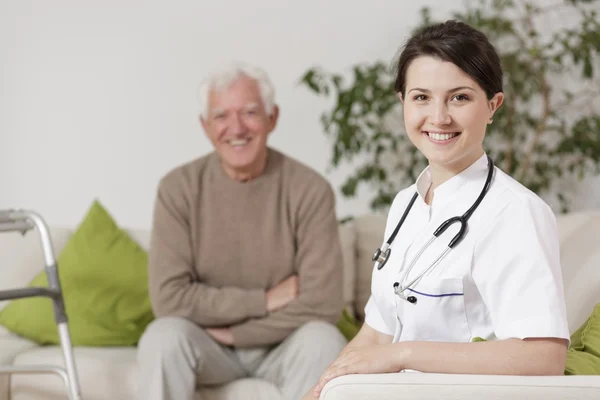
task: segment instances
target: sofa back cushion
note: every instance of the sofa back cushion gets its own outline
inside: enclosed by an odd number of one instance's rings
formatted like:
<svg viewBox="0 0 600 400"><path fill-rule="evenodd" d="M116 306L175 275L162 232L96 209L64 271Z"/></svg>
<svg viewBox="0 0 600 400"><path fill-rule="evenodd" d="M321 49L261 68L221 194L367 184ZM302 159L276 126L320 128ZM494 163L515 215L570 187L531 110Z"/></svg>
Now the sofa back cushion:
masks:
<svg viewBox="0 0 600 400"><path fill-rule="evenodd" d="M42 269L45 265L42 246L37 230L31 230L24 236L16 232L0 233L0 291L2 290L25 287ZM355 281L356 267L356 238L357 234L354 221L349 221L340 225L339 231L342 250L344 275L342 284L345 304L348 311L352 311L355 307L354 301L356 285ZM73 233L72 229L57 227L49 227L56 259L58 259L61 251ZM126 230L130 237L144 249L149 251L151 230L136 229L138 230ZM7 305L9 301L0 301L0 311Z"/></svg>
<svg viewBox="0 0 600 400"><path fill-rule="evenodd" d="M14 289L25 287L45 266L45 262L42 244L37 230L34 229L26 233L24 236L16 232L6 232L0 233L0 290ZM68 241L71 231L63 228L50 228L50 233L56 260L60 251ZM4 308L8 303L8 301L0 301L0 310Z"/></svg>
<svg viewBox="0 0 600 400"><path fill-rule="evenodd" d="M600 211L586 211L557 216L560 239L561 263L567 306L568 321L571 332L577 330L587 319L591 314L596 304L600 302Z"/></svg>
<svg viewBox="0 0 600 400"><path fill-rule="evenodd" d="M356 240L357 234L355 225L355 222L351 220L339 225L339 230L342 253L342 260L340 260L343 265L343 293L345 308L353 317L354 315L355 304L354 302L355 298L356 276L357 269L356 265Z"/></svg>
<svg viewBox="0 0 600 400"><path fill-rule="evenodd" d="M356 231L356 244L357 254L356 263L357 267L356 278L355 299L355 312L360 321L364 321L364 308L370 296L371 290L371 280L373 269L373 264L372 257L375 250L381 246L384 240L384 234L386 219L385 215L373 214L358 217L355 221Z"/></svg>

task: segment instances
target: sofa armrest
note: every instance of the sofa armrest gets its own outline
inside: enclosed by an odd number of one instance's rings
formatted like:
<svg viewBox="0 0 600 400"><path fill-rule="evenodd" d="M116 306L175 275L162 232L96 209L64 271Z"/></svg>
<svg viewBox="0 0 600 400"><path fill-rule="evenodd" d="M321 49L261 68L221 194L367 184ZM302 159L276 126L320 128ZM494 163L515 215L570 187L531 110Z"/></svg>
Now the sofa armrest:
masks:
<svg viewBox="0 0 600 400"><path fill-rule="evenodd" d="M323 389L320 400L436 400L442 398L457 400L487 399L485 400L514 400L518 399L537 400L562 400L566 399L589 400L600 400L600 376L559 376L547 377L470 375L432 374L413 372L404 373L361 375L349 375L337 378L329 382Z"/></svg>

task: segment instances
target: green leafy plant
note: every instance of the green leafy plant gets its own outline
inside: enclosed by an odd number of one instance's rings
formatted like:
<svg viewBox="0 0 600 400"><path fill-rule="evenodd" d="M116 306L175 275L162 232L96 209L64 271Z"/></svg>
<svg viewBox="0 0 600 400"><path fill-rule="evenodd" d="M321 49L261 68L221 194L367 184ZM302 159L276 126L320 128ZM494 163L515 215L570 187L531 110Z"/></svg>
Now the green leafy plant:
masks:
<svg viewBox="0 0 600 400"><path fill-rule="evenodd" d="M525 0L479 0L465 5L464 10L452 14L451 18L463 21L483 31L499 52L505 75L504 87L505 102L494 117L494 123L488 127L484 146L500 168L541 196L557 196L562 211L568 211L572 196L556 187L560 182L579 180L591 173L600 173L600 116L598 104L600 84L595 74L600 50L600 25L596 0L568 0L544 7ZM372 210L388 208L398 190L412 183L426 165L426 161L403 134L402 107L393 88L393 64L380 61L350 66L351 73L330 73L317 66L310 69L302 76L301 84L320 96L333 97L333 108L320 116L325 132L333 138L331 164L335 169L346 162L355 168L340 188L344 196L353 197L362 183L368 185L374 192L370 205ZM429 8L422 8L420 22L415 29L434 23ZM548 25L548 18L553 17L569 21L568 26Z"/></svg>

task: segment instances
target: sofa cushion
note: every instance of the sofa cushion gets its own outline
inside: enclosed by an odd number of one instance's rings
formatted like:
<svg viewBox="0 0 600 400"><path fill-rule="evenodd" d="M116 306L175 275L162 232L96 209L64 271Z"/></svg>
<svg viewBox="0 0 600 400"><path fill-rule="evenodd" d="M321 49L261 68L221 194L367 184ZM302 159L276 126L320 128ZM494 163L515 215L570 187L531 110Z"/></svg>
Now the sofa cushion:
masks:
<svg viewBox="0 0 600 400"><path fill-rule="evenodd" d="M8 232L0 233L0 291L3 290L25 287L35 276L45 264L43 249L39 234L36 229L26 233L24 236L17 232ZM49 228L53 246L54 253L57 254L67 241L72 232L67 229L59 228ZM10 302L4 301L0 301L0 311Z"/></svg>
<svg viewBox="0 0 600 400"><path fill-rule="evenodd" d="M565 375L600 375L600 358L584 351L578 351L572 348L570 348L567 353Z"/></svg>
<svg viewBox="0 0 600 400"><path fill-rule="evenodd" d="M571 345L568 352L565 374L570 375L600 375L600 302L595 307L592 313L585 323L571 336Z"/></svg>
<svg viewBox="0 0 600 400"><path fill-rule="evenodd" d="M339 330L344 336L349 342L356 336L360 329L362 325L348 310L344 310L341 317L338 322L337 326Z"/></svg>
<svg viewBox="0 0 600 400"><path fill-rule="evenodd" d="M381 246L384 240L383 238L385 229L386 217L382 215L371 214L362 216L355 220L356 228L357 270L356 277L355 300L355 309L357 316L360 321L364 321L364 308L370 296L371 290L371 280L373 268L373 264L372 257L375 250Z"/></svg>
<svg viewBox="0 0 600 400"><path fill-rule="evenodd" d="M93 348L79 347L74 350L74 356L77 368L83 398L91 400L112 399L131 399L135 388L135 373L136 349L131 347ZM14 375L11 380L12 400L21 400L46 399L51 400L65 399L65 387L62 381L53 375L43 375L37 376L32 380L32 375ZM43 346L24 352L15 358L14 364L18 366L35 365L53 365L64 367L62 351L59 346Z"/></svg>
<svg viewBox="0 0 600 400"><path fill-rule="evenodd" d="M74 352L83 399L91 400L135 399L135 394L137 373L136 349L132 347L95 348L79 347ZM271 383L257 379L244 379L222 386L199 389L198 398L204 400L230 400L243 398L273 400L283 400L278 390ZM60 379L53 375L37 376L33 379L31 375L14 375L11 382L12 400L61 400L66 398L64 385ZM38 364L64 366L63 358L61 350L58 346L49 346L32 349L21 354L15 359L15 365L34 365Z"/></svg>
<svg viewBox="0 0 600 400"><path fill-rule="evenodd" d="M464 400L468 399L503 400L511 399L544 400L596 400L600 398L600 376L521 376L497 375L446 374L408 372L404 373L368 374L354 374L342 376L329 381L323 390L320 400L421 400L444 399Z"/></svg>
<svg viewBox="0 0 600 400"><path fill-rule="evenodd" d="M354 315L354 290L356 282L356 233L354 221L350 220L342 223L339 226L339 232L342 251L343 273L343 293L345 308L346 311Z"/></svg>
<svg viewBox="0 0 600 400"><path fill-rule="evenodd" d="M60 277L73 345L109 346L130 345L137 343L146 326L153 318L147 288L147 253L120 228L97 200L89 210L84 220L65 246L58 260ZM14 301L0 313L0 323L15 333L40 343L58 344L59 340L50 300L42 298L30 298ZM31 286L47 286L46 274L43 270L31 281Z"/></svg>
<svg viewBox="0 0 600 400"><path fill-rule="evenodd" d="M600 212L590 212L573 213L566 215L559 215L557 219L560 241L561 262L569 326L572 333L584 323L591 313L594 307L600 300L600 247L597 243L600 232Z"/></svg>
<svg viewBox="0 0 600 400"><path fill-rule="evenodd" d="M595 307L581 334L581 343L583 346L583 350L600 358L600 302ZM600 374L600 371L597 373Z"/></svg>
<svg viewBox="0 0 600 400"><path fill-rule="evenodd" d="M0 366L5 365L10 365L18 354L23 351L36 347L38 345L31 341L19 337L13 334L4 328L0 326ZM7 375L0 374L0 399L9 399L9 376Z"/></svg>
<svg viewBox="0 0 600 400"><path fill-rule="evenodd" d="M4 365L11 364L16 356L21 352L38 346L35 342L25 339L13 334L5 328L0 326L0 365Z"/></svg>

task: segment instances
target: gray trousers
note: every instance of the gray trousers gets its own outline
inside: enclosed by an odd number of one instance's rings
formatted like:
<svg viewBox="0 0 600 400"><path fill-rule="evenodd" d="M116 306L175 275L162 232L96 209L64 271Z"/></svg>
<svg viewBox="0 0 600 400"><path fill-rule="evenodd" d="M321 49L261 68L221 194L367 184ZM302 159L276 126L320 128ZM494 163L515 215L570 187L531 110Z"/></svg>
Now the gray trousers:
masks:
<svg viewBox="0 0 600 400"><path fill-rule="evenodd" d="M334 325L320 321L310 322L299 328L277 346L268 348L236 349L221 345L212 339L202 328L188 320L177 317L164 317L155 320L145 331L138 346L138 367L139 373L137 395L137 400L197 400L196 389L204 386L219 385L243 378L252 377L261 378L274 384L279 390L283 400L298 400L307 393L337 356L347 342Z"/></svg>

